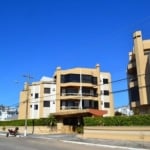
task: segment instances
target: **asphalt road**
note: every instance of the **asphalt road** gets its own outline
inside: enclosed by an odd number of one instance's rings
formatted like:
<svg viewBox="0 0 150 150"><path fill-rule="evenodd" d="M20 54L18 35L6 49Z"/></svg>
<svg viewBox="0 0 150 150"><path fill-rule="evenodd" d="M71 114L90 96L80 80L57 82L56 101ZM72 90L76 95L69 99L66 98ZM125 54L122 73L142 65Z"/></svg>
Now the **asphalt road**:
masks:
<svg viewBox="0 0 150 150"><path fill-rule="evenodd" d="M0 150L92 150L90 149L99 150L112 150L112 148L105 147L99 147L95 146L83 145L72 143L65 142L57 140L51 139L43 139L27 137L23 137L19 138L15 137L10 137L8 138L0 136Z"/></svg>
<svg viewBox="0 0 150 150"><path fill-rule="evenodd" d="M93 150L91 149L98 150L123 150L148 150L150 149L150 145L148 141L148 143L140 143L125 141L121 141L117 140L115 141L111 140L107 140L85 139L79 138L75 135L67 135L62 134L50 135L29 135L26 137L21 136L17 137L13 137L11 136L7 138L6 135L7 134L0 134L0 150L10 150L8 149L15 150Z"/></svg>

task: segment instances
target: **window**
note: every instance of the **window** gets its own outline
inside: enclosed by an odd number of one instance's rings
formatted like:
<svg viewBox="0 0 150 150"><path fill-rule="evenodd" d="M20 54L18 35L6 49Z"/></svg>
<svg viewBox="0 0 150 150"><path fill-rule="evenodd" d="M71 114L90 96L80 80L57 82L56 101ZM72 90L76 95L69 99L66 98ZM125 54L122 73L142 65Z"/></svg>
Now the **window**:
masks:
<svg viewBox="0 0 150 150"><path fill-rule="evenodd" d="M110 108L110 103L109 102L105 102L104 105L105 108Z"/></svg>
<svg viewBox="0 0 150 150"><path fill-rule="evenodd" d="M108 84L108 79L104 78L103 80L103 84Z"/></svg>
<svg viewBox="0 0 150 150"><path fill-rule="evenodd" d="M39 98L39 94L37 93L35 93L35 98Z"/></svg>
<svg viewBox="0 0 150 150"><path fill-rule="evenodd" d="M38 105L34 105L34 110L38 110Z"/></svg>
<svg viewBox="0 0 150 150"><path fill-rule="evenodd" d="M82 82L84 83L88 83L97 84L97 77L94 77L90 75L84 75L83 73L82 78Z"/></svg>
<svg viewBox="0 0 150 150"><path fill-rule="evenodd" d="M74 82L79 83L80 81L80 74L68 74L66 75L61 75L61 83ZM88 83L97 84L97 77L92 76L90 75L82 74L81 81L82 79L82 83Z"/></svg>
<svg viewBox="0 0 150 150"><path fill-rule="evenodd" d="M45 94L49 94L50 92L50 88L44 88L44 92Z"/></svg>
<svg viewBox="0 0 150 150"><path fill-rule="evenodd" d="M104 92L104 95L109 95L109 91L108 90L104 90L103 94Z"/></svg>
<svg viewBox="0 0 150 150"><path fill-rule="evenodd" d="M66 75L61 75L61 83L74 82L80 82L80 75L78 74L68 74Z"/></svg>
<svg viewBox="0 0 150 150"><path fill-rule="evenodd" d="M64 89L61 90L65 90L67 96L68 95L74 95L78 93L78 89L76 88L72 88L74 87L70 88L72 87Z"/></svg>
<svg viewBox="0 0 150 150"><path fill-rule="evenodd" d="M50 101L44 101L43 104L44 107L50 107Z"/></svg>
<svg viewBox="0 0 150 150"><path fill-rule="evenodd" d="M137 90L139 90L138 86L136 86L134 87L129 89L129 92L130 102L137 101L141 100L140 99L139 95L139 91Z"/></svg>

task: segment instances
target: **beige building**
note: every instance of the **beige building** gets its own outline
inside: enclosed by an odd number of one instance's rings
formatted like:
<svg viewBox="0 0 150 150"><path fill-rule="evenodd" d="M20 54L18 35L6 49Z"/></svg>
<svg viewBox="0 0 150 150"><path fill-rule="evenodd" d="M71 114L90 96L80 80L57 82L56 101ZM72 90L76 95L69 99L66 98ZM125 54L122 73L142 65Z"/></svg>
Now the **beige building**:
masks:
<svg viewBox="0 0 150 150"><path fill-rule="evenodd" d="M76 119L85 116L95 115L106 116L114 116L114 109L113 96L111 93L112 90L111 85L111 77L110 73L100 72L100 68L97 64L95 68L76 68L65 70L61 70L61 68L57 67L56 71L53 78L44 77L38 82L34 82L30 85L25 84L24 90L20 94L19 118L19 119L23 119L27 117L28 119L41 118L48 117L49 114L53 114L57 117L61 118L61 124L64 119L70 114L69 118L70 117Z"/></svg>
<svg viewBox="0 0 150 150"><path fill-rule="evenodd" d="M143 40L141 31L138 31L133 34L133 38L134 44L133 49L129 54L129 61L127 69L128 81L129 93L130 105L134 112L137 113L145 114L146 113L150 113L150 59L149 55L150 49L150 40Z"/></svg>
<svg viewBox="0 0 150 150"><path fill-rule="evenodd" d="M74 69L63 70L59 67L58 66L54 76L56 81L56 100L57 98L56 107L56 112L62 112L62 114L66 112L71 113L69 112L76 111L80 111L88 109L93 109L106 111L108 112L104 115L107 116L113 116L114 114L114 109L113 96L111 93L112 90L111 85L111 78L110 73L106 73L100 72L100 68L97 64L95 68L72 68Z"/></svg>
<svg viewBox="0 0 150 150"><path fill-rule="evenodd" d="M25 119L26 117L29 119L43 118L48 117L49 114L52 113L56 112L56 86L55 82L53 78L46 77L42 77L40 81L38 82L33 82L33 83L29 85L26 82L23 91L20 92L20 101L19 110L19 114L18 118L21 119Z"/></svg>

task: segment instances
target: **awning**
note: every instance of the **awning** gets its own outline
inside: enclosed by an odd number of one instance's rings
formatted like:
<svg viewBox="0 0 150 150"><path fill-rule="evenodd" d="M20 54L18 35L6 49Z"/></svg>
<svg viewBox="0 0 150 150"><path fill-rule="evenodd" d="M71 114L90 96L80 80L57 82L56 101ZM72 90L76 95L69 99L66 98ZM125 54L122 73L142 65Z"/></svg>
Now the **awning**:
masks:
<svg viewBox="0 0 150 150"><path fill-rule="evenodd" d="M91 109L85 109L83 110L74 110L70 111L72 110L67 110L54 113L50 113L53 115L57 117L68 117L83 116L104 116L102 115L107 114L107 111L105 110Z"/></svg>

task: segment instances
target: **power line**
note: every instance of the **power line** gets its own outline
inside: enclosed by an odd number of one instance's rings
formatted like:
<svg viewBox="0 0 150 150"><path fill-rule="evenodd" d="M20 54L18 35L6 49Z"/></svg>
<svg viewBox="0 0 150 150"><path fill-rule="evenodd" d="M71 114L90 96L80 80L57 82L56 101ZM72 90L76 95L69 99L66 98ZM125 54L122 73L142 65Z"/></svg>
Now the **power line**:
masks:
<svg viewBox="0 0 150 150"><path fill-rule="evenodd" d="M145 76L143 75L147 76L145 75L150 75L150 73L146 73L148 74L140 74L133 78L133 77L122 78L117 80L112 81L107 83L108 84L119 82L126 80L135 79L136 79L141 76ZM129 91L129 88L125 88L127 89L122 89L115 91L110 92L110 94L113 94L125 92ZM47 97L56 96L56 95L60 95L60 93L55 93L57 94L50 94L45 96L37 97L40 99ZM18 103L14 104L13 104L8 107L10 107L14 105L18 105L22 103L25 103L27 101L25 100ZM146 85L144 86L138 87L139 89L142 88L150 87L150 85ZM41 101L38 100L39 101L29 102L30 103L43 102L40 100ZM35 98L31 98L33 99L29 99L29 101L35 100ZM75 98L80 98L80 96L77 97L76 95ZM34 78L30 76L25 76L25 77L29 77ZM105 85L104 82L103 84L99 84L101 85ZM60 99L55 99L56 101Z"/></svg>

